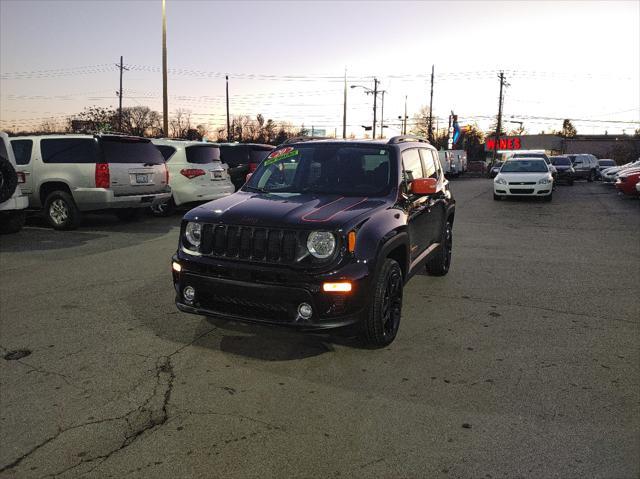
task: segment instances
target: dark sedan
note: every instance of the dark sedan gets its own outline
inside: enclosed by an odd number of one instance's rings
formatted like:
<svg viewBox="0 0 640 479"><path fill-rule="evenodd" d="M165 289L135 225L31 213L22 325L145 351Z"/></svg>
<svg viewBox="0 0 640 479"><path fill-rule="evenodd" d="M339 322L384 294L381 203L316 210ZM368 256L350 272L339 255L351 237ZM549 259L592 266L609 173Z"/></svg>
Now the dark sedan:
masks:
<svg viewBox="0 0 640 479"><path fill-rule="evenodd" d="M566 156L554 156L550 158L552 166L553 164L557 171L557 175L556 182L563 182L571 186L573 185L575 178L575 171L572 165L570 158Z"/></svg>

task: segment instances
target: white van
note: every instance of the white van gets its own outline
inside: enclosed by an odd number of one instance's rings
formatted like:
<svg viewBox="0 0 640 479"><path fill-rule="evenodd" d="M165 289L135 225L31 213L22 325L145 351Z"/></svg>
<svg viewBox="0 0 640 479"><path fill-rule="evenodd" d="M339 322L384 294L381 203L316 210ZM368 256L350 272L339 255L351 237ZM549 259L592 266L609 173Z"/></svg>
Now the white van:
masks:
<svg viewBox="0 0 640 479"><path fill-rule="evenodd" d="M172 213L174 207L192 203L200 203L214 200L235 193L235 188L228 174L228 165L221 163L220 149L218 145L213 143L167 139L153 139L152 142L161 153L166 163L169 173L169 182L172 192L171 198L154 206L153 212L162 216Z"/></svg>
<svg viewBox="0 0 640 479"><path fill-rule="evenodd" d="M14 233L20 231L25 221L25 210L28 205L28 200L27 196L23 195L20 184L24 184L24 175L16 171L16 164L13 150L12 150L8 135L4 132L0 132L0 233Z"/></svg>
<svg viewBox="0 0 640 479"><path fill-rule="evenodd" d="M465 150L440 150L438 154L441 166L446 176L458 176L467 171L467 155Z"/></svg>

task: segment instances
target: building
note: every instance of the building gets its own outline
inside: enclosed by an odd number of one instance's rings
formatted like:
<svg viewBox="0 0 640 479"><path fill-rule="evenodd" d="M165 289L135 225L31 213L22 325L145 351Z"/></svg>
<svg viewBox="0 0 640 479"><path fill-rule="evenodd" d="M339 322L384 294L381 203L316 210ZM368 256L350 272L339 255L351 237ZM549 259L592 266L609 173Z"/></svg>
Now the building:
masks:
<svg viewBox="0 0 640 479"><path fill-rule="evenodd" d="M598 158L610 158L622 163L640 158L640 136L620 135L577 135L571 138L563 138L557 135L549 134L534 135L504 136L499 138L497 148L499 152L526 150L543 150L549 155L577 153L589 153L594 155ZM485 143L485 152L488 159L492 156L496 143L494 138L488 137Z"/></svg>

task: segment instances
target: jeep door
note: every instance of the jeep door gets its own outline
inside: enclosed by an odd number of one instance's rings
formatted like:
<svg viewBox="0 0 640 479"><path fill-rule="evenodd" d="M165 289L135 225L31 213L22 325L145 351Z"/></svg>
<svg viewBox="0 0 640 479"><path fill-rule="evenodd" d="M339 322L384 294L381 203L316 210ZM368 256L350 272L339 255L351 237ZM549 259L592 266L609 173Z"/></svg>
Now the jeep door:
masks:
<svg viewBox="0 0 640 479"><path fill-rule="evenodd" d="M109 164L111 187L115 196L125 196L162 193L166 188L166 177L164 159L160 151L147 139L132 137L104 136L98 139L101 148L103 161Z"/></svg>
<svg viewBox="0 0 640 479"><path fill-rule="evenodd" d="M441 241L441 235L446 207L444 195L440 189L435 195L428 195L426 204L429 214L428 229L429 227L429 240L427 246ZM441 172L437 151L424 148L421 148L420 150L425 178L433 178L439 181L440 185L442 181Z"/></svg>
<svg viewBox="0 0 640 479"><path fill-rule="evenodd" d="M403 178L403 182L405 186L407 221L410 241L410 261L411 263L423 253L431 242L432 236L431 228L430 224L432 213L429 207L429 197L411 193L411 184L414 179L425 178L420 153L418 148L413 148L402 151Z"/></svg>

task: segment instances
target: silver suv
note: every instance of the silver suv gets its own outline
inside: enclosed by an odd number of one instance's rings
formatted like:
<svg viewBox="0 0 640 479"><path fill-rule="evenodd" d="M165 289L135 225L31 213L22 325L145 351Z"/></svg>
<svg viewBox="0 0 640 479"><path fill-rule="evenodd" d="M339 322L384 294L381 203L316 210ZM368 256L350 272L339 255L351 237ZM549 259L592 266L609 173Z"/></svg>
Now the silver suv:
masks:
<svg viewBox="0 0 640 479"><path fill-rule="evenodd" d="M11 142L15 155L18 171L26 175L22 191L29 196L29 208L43 209L48 221L54 229L75 229L79 224L82 211L112 210L120 219L129 220L136 218L141 210L167 200L171 197L168 181L168 172L161 154L148 139L114 135L48 135L37 136L13 137Z"/></svg>

